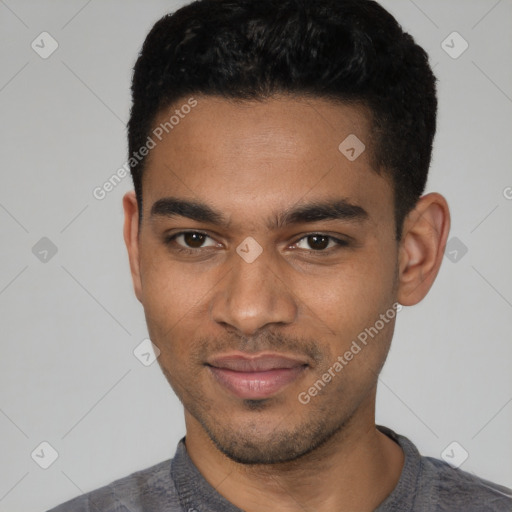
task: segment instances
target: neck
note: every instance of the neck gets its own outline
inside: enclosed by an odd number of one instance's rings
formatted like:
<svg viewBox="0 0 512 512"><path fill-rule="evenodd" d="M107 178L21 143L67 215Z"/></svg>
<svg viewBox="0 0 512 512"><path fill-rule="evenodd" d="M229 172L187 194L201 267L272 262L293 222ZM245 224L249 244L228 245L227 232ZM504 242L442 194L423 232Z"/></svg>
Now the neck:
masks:
<svg viewBox="0 0 512 512"><path fill-rule="evenodd" d="M264 465L248 465L236 463L220 452L196 420L186 412L187 433L186 445L189 456L204 477L216 491L237 507L248 512L261 512L274 509L290 512L308 510L323 511L373 511L394 489L399 479L404 460L404 455L399 445L378 430L374 423L374 399L365 407L360 407L355 415L334 435L320 447L296 460L284 463Z"/></svg>

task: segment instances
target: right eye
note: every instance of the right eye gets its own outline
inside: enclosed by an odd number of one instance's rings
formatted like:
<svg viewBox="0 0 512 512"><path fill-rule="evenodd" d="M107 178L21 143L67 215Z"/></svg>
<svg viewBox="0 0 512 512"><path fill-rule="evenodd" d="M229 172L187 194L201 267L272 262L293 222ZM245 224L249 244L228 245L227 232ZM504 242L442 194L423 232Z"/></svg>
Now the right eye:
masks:
<svg viewBox="0 0 512 512"><path fill-rule="evenodd" d="M170 244L170 243L174 242L185 249L197 250L206 247L213 247L217 245L215 241L210 237L204 233L195 231L189 231L185 232L178 233L166 239L166 243Z"/></svg>

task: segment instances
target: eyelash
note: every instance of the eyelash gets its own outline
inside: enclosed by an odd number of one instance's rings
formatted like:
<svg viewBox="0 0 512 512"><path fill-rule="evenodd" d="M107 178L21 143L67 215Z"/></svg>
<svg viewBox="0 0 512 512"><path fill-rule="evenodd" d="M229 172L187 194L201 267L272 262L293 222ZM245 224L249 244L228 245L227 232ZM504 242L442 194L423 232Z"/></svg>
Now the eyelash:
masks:
<svg viewBox="0 0 512 512"><path fill-rule="evenodd" d="M180 254L197 254L202 250L206 249L209 247L189 248L180 245L176 245L175 241L179 236L189 234L199 234L214 240L208 234L200 231L182 231L164 238L164 243ZM305 235L295 241L293 245L294 245L311 236L319 236L328 238L330 243L332 241L337 244L337 247L332 247L325 249L318 250L310 249L298 249L300 250L304 250L310 253L321 256L330 254L334 250L349 246L349 242L320 232L313 232Z"/></svg>

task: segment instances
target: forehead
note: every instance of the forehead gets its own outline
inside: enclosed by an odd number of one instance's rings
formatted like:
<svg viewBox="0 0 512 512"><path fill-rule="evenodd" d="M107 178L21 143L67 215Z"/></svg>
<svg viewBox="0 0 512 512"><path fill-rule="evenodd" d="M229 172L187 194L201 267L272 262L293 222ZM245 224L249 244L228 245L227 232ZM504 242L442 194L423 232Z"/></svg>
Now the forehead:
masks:
<svg viewBox="0 0 512 512"><path fill-rule="evenodd" d="M193 149L188 158L209 157L224 160L224 167L237 154L243 157L288 157L298 160L305 157L318 158L332 152L338 157L338 146L348 135L356 135L359 139L368 141L370 126L367 110L362 107L333 102L325 99L290 96L276 96L266 100L255 101L230 100L212 96L195 97L196 107L184 109L189 101L185 98L160 112L154 121L154 129L161 133L160 139L171 139L175 149Z"/></svg>
<svg viewBox="0 0 512 512"><path fill-rule="evenodd" d="M154 202L165 195L179 196L208 202L218 209L252 207L288 207L304 198L310 200L340 196L366 205L365 209L372 210L372 203L385 209L391 205L392 189L387 178L373 170L371 160L371 134L369 117L363 108L321 99L311 99L283 96L261 101L236 101L208 96L195 96L197 103L192 109L181 109L187 102L187 98L160 112L155 121L151 136L156 144L149 155L144 173L143 184L145 208L149 209Z"/></svg>

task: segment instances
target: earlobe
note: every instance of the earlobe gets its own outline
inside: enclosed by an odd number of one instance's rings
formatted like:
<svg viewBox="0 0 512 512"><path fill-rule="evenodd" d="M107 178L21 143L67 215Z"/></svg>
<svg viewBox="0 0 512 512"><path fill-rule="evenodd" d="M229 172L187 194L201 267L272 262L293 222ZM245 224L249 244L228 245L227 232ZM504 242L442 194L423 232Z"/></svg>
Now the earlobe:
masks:
<svg viewBox="0 0 512 512"><path fill-rule="evenodd" d="M430 289L437 275L442 262L450 225L450 215L448 205L444 197L437 193L430 193L420 198L417 204L404 221L403 233L399 251L399 268L398 301L403 305L407 306L416 304L424 298Z"/></svg>
<svg viewBox="0 0 512 512"><path fill-rule="evenodd" d="M124 226L123 233L126 246L128 253L130 267L135 294L138 300L142 303L142 288L140 270L139 247L139 217L138 206L135 193L134 191L128 191L123 198L124 220Z"/></svg>

